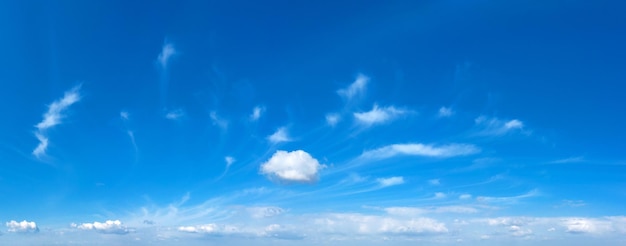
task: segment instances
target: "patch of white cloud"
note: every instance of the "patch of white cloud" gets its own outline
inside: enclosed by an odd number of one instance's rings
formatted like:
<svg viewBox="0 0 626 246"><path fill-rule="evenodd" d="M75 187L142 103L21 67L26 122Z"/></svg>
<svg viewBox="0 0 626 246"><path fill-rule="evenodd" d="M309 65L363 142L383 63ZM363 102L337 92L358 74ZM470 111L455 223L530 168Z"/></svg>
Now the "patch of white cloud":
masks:
<svg viewBox="0 0 626 246"><path fill-rule="evenodd" d="M561 159L549 162L551 164L561 164L578 163L584 162L586 161L584 157L580 156L576 156L578 157L571 157L563 159Z"/></svg>
<svg viewBox="0 0 626 246"><path fill-rule="evenodd" d="M268 218L277 216L282 214L286 211L285 210L279 207L267 206L269 207L250 207L246 208L246 209L252 218L260 219L261 218Z"/></svg>
<svg viewBox="0 0 626 246"><path fill-rule="evenodd" d="M85 223L79 224L72 224L71 227L81 230L95 231L100 233L111 234L126 234L132 231L120 222L120 220L108 220L104 222Z"/></svg>
<svg viewBox="0 0 626 246"><path fill-rule="evenodd" d="M529 236L533 234L532 230L527 228L523 228L519 226L515 225L513 225L509 227L509 231L511 234L512 235L518 237L522 237Z"/></svg>
<svg viewBox="0 0 626 246"><path fill-rule="evenodd" d="M443 199L447 197L447 195L445 193L441 192L437 192L435 193L433 198L436 199Z"/></svg>
<svg viewBox="0 0 626 246"><path fill-rule="evenodd" d="M358 74L356 80L346 88L338 90L337 92L339 95L344 97L349 100L353 99L355 97L364 93L366 89L367 83L368 83L370 79L366 76L362 74Z"/></svg>
<svg viewBox="0 0 626 246"><path fill-rule="evenodd" d="M395 176L397 177L382 178L378 178L376 181L378 182L379 186L384 188L385 187L395 186L397 185L404 184L405 182L404 178L401 176Z"/></svg>
<svg viewBox="0 0 626 246"><path fill-rule="evenodd" d="M459 194L459 199L462 200L467 200L472 198L472 195L470 194L461 194L460 196Z"/></svg>
<svg viewBox="0 0 626 246"><path fill-rule="evenodd" d="M358 214L342 213L344 214L330 214L314 219L314 225L324 231L331 234L364 235L373 235L377 234L386 235L415 235L438 234L448 233L448 230L445 224L433 219L427 218L393 218L386 216L378 216Z"/></svg>
<svg viewBox="0 0 626 246"><path fill-rule="evenodd" d="M475 154L480 152L479 148L470 144L451 144L438 146L418 143L411 143L409 144L395 144L386 146L372 150L366 151L359 157L366 159L384 159L399 156L413 156L436 157L444 158L458 156L463 156Z"/></svg>
<svg viewBox="0 0 626 246"><path fill-rule="evenodd" d="M536 190L532 190L528 192L527 193L516 196L502 197L497 197L479 196L475 199L480 202L495 203L515 203L522 199L534 197L538 196L540 193ZM499 175L498 175L494 177L499 179ZM493 177L492 177L493 180L495 178Z"/></svg>
<svg viewBox="0 0 626 246"><path fill-rule="evenodd" d="M280 127L272 134L267 137L267 138L270 142L275 144L278 143L284 142L288 142L292 141L291 137L289 135L286 127Z"/></svg>
<svg viewBox="0 0 626 246"><path fill-rule="evenodd" d="M613 231L613 227L611 221L605 221L596 219L584 218L565 218L562 223L568 233L581 234L583 233L600 234L608 233Z"/></svg>
<svg viewBox="0 0 626 246"><path fill-rule="evenodd" d="M524 123L518 119L506 120L502 120L494 117L490 118L485 116L481 116L475 119L475 123L480 129L478 133L479 135L483 135L500 136L509 133L518 131L519 132L524 132Z"/></svg>
<svg viewBox="0 0 626 246"><path fill-rule="evenodd" d="M266 108L262 106L259 105L254 107L252 112L249 116L250 121L257 121L262 115L266 110Z"/></svg>
<svg viewBox="0 0 626 246"><path fill-rule="evenodd" d="M36 223L32 221L28 221L24 220L20 222L14 221L16 220L12 220L8 222L6 222L7 231L10 232L22 233L33 232L39 232L39 229Z"/></svg>
<svg viewBox="0 0 626 246"><path fill-rule="evenodd" d="M37 130L35 133L36 138L38 139L39 143L32 153L35 157L40 158L46 154L46 151L49 145L49 139L46 134L46 130L51 128L62 123L62 119L66 116L63 113L72 105L81 100L80 91L80 85L65 92L63 97L55 101L48 106L48 110L43 116L43 120L36 125Z"/></svg>
<svg viewBox="0 0 626 246"><path fill-rule="evenodd" d="M432 179L428 180L428 182L430 185L437 186L441 184L440 181L440 179Z"/></svg>
<svg viewBox="0 0 626 246"><path fill-rule="evenodd" d="M126 111L121 111L120 114L120 118L123 120L129 120L129 116L130 116L128 112Z"/></svg>
<svg viewBox="0 0 626 246"><path fill-rule="evenodd" d="M230 156L226 156L225 158L226 166L229 167L237 160L234 157Z"/></svg>
<svg viewBox="0 0 626 246"><path fill-rule="evenodd" d="M175 110L171 110L167 112L166 111L165 117L166 119L173 120L177 120L181 118L185 115L183 110L181 109L173 109Z"/></svg>
<svg viewBox="0 0 626 246"><path fill-rule="evenodd" d="M442 118L447 117L452 117L450 116L454 115L454 111L451 108L447 107L441 107L438 111L438 116Z"/></svg>
<svg viewBox="0 0 626 246"><path fill-rule="evenodd" d="M317 181L320 170L326 167L326 165L320 164L317 159L313 158L310 154L302 150L298 150L289 152L280 150L277 150L268 161L261 164L260 173L266 175L271 178L282 182L291 183L312 183Z"/></svg>
<svg viewBox="0 0 626 246"><path fill-rule="evenodd" d="M229 122L227 120L220 117L219 117L215 111L211 111L209 115L213 125L217 126L225 131L228 127Z"/></svg>
<svg viewBox="0 0 626 246"><path fill-rule="evenodd" d="M397 108L393 106L384 107L380 107L375 103L370 111L354 113L353 115L356 121L360 124L365 126L369 126L386 123L394 120L398 118L403 115L410 113L412 111Z"/></svg>
<svg viewBox="0 0 626 246"><path fill-rule="evenodd" d="M162 47L162 49L157 58L157 61L159 65L163 68L167 68L167 67L169 63L170 59L178 53L175 47L172 43L166 42Z"/></svg>
<svg viewBox="0 0 626 246"><path fill-rule="evenodd" d="M329 126L333 126L333 127L337 125L341 119L341 116L338 114L334 113L330 113L325 116L326 122Z"/></svg>

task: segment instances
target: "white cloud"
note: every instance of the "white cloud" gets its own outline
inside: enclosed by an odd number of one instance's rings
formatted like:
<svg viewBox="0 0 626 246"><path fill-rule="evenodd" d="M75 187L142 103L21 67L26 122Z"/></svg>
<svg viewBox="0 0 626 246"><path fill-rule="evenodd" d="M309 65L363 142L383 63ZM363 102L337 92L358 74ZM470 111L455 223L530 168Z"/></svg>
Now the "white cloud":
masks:
<svg viewBox="0 0 626 246"><path fill-rule="evenodd" d="M454 113L454 112L451 108L445 107L441 107L438 112L438 116L441 117L449 117L453 115Z"/></svg>
<svg viewBox="0 0 626 246"><path fill-rule="evenodd" d="M120 118L123 120L128 120L129 118L129 113L126 111L121 111L120 114Z"/></svg>
<svg viewBox="0 0 626 246"><path fill-rule="evenodd" d="M210 224L201 225L193 226L184 226L178 227L178 230L182 232L194 233L217 234L230 234L239 233L240 231L238 227L227 225L219 225L212 223Z"/></svg>
<svg viewBox="0 0 626 246"><path fill-rule="evenodd" d="M376 180L382 188L383 187L388 187L403 184L405 183L404 179L401 175L397 177L383 178L379 178Z"/></svg>
<svg viewBox="0 0 626 246"><path fill-rule="evenodd" d="M483 116L481 116L475 119L475 124L481 128L479 135L490 135L495 136L504 135L510 132L519 131L524 131L524 123L518 119L508 120L503 120L496 118L490 118Z"/></svg>
<svg viewBox="0 0 626 246"><path fill-rule="evenodd" d="M384 209L388 214L398 216L409 217L421 215L425 214L442 213L472 214L478 212L477 208L472 207L462 206L441 206L437 207L389 207Z"/></svg>
<svg viewBox="0 0 626 246"><path fill-rule="evenodd" d="M224 119L219 117L215 111L211 111L210 114L210 118L212 121L213 125L215 125L224 130L226 130L228 127L228 121Z"/></svg>
<svg viewBox="0 0 626 246"><path fill-rule="evenodd" d="M289 142L293 140L289 137L286 127L280 127L271 135L267 137L268 140L273 143Z"/></svg>
<svg viewBox="0 0 626 246"><path fill-rule="evenodd" d="M169 61L173 56L177 54L177 52L173 44L172 43L168 43L166 42L162 47L162 49L157 58L157 61L162 68L167 68Z"/></svg>
<svg viewBox="0 0 626 246"><path fill-rule="evenodd" d="M383 107L379 107L375 103L370 111L355 113L353 114L357 122L363 125L368 126L385 123L394 120L400 116L404 115L409 113L410 111L402 109L395 108L394 106Z"/></svg>
<svg viewBox="0 0 626 246"><path fill-rule="evenodd" d="M289 152L280 150L275 152L269 160L261 165L260 169L260 173L284 182L305 183L311 183L317 181L318 177L318 171L326 167L325 165L321 164L307 152L300 150Z"/></svg>
<svg viewBox="0 0 626 246"><path fill-rule="evenodd" d="M335 126L341 119L340 115L335 113L330 113L332 114L328 114L325 116L326 122L329 126Z"/></svg>
<svg viewBox="0 0 626 246"><path fill-rule="evenodd" d="M461 200L465 200L473 198L472 197L472 195L468 194L463 194L459 196L460 201Z"/></svg>
<svg viewBox="0 0 626 246"><path fill-rule="evenodd" d="M479 148L473 145L467 144L451 144L438 146L417 143L413 144L395 144L382 147L377 149L366 151L361 155L361 158L370 159L384 159L403 155L414 156L437 157L443 157L441 158L449 157L470 155L480 152Z"/></svg>
<svg viewBox="0 0 626 246"><path fill-rule="evenodd" d="M585 158L581 156L576 156L578 157L571 157L563 159L561 159L549 162L551 164L561 164L576 163L585 162Z"/></svg>
<svg viewBox="0 0 626 246"><path fill-rule="evenodd" d="M531 229L525 229L521 227L516 225L513 225L509 227L509 232L514 236L520 237L532 235L533 233Z"/></svg>
<svg viewBox="0 0 626 246"><path fill-rule="evenodd" d="M39 230L35 222L31 222L24 220L22 222L18 222L14 220L10 220L12 221L6 222L6 227L8 228L8 232L17 232L21 233L30 232L38 232Z"/></svg>
<svg viewBox="0 0 626 246"><path fill-rule="evenodd" d="M261 106L256 106L253 108L253 112L252 112L249 117L250 121L257 121L262 115L265 111L266 110L265 107Z"/></svg>
<svg viewBox="0 0 626 246"><path fill-rule="evenodd" d="M227 167L231 166L236 160L234 160L236 159L230 156L227 156L226 155L225 160Z"/></svg>
<svg viewBox="0 0 626 246"><path fill-rule="evenodd" d="M434 196L434 199L442 199L447 197L448 196L444 193L440 192L436 192Z"/></svg>
<svg viewBox="0 0 626 246"><path fill-rule="evenodd" d="M314 225L322 230L332 234L363 235L381 234L394 235L413 235L434 234L447 233L448 231L445 224L429 218L392 218L385 216L377 216L343 213L345 214L330 214L314 220Z"/></svg>
<svg viewBox="0 0 626 246"><path fill-rule="evenodd" d="M39 158L44 155L46 151L49 144L49 140L45 133L46 130L54 126L61 124L64 117L63 112L69 107L80 100L80 85L65 92L63 97L60 99L55 101L48 106L48 110L43 116L43 120L35 126L38 130L35 134L40 143L38 145L33 151L32 153L35 157Z"/></svg>
<svg viewBox="0 0 626 246"><path fill-rule="evenodd" d="M246 208L246 209L252 218L257 218L255 219L274 217L284 213L286 211L285 210L279 207L248 207L250 208Z"/></svg>
<svg viewBox="0 0 626 246"><path fill-rule="evenodd" d="M118 220L108 220L104 222L85 223L79 224L72 224L72 227L82 230L91 230L102 233L109 234L126 234L132 231L125 226Z"/></svg>
<svg viewBox="0 0 626 246"><path fill-rule="evenodd" d="M567 218L563 220L563 224L566 228L566 232L577 234L584 233L589 233L598 234L607 233L613 231L612 224L608 221L604 221L595 219L583 218Z"/></svg>
<svg viewBox="0 0 626 246"><path fill-rule="evenodd" d="M368 81L369 83L369 77L366 76L362 74L359 74L354 82L349 86L347 88L338 90L337 93L341 96L345 97L349 100L360 94L364 94Z"/></svg>
<svg viewBox="0 0 626 246"><path fill-rule="evenodd" d="M177 109L169 111L165 114L165 118L168 119L172 120L176 120L184 116L184 111L181 109Z"/></svg>
<svg viewBox="0 0 626 246"><path fill-rule="evenodd" d="M440 179L430 179L432 180L428 180L428 183L431 185L435 186L440 185Z"/></svg>

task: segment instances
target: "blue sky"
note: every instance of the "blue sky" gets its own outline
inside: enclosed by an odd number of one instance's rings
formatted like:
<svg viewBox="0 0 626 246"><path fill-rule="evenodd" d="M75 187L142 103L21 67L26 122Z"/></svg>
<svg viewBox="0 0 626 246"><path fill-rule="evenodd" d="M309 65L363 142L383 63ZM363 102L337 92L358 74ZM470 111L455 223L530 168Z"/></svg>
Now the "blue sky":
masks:
<svg viewBox="0 0 626 246"><path fill-rule="evenodd" d="M5 1L0 3L1 67L0 113L4 116L0 128L0 220L0 242L28 245L50 243L92 245L251 245L413 245L420 243L431 245L618 245L626 243L626 157L624 153L626 99L622 96L626 65L625 5L617 1L444 1L153 1L149 4L123 1Z"/></svg>

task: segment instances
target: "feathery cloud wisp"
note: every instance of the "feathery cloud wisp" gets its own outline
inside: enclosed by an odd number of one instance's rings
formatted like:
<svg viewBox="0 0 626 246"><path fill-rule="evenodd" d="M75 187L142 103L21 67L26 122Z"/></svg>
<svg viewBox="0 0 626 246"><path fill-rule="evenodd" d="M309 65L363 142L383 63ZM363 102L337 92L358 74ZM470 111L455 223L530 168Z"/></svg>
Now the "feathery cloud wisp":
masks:
<svg viewBox="0 0 626 246"><path fill-rule="evenodd" d="M166 42L162 47L162 49L157 58L157 61L159 65L163 68L167 68L169 61L173 56L177 54L177 52L173 44L172 43L168 43Z"/></svg>
<svg viewBox="0 0 626 246"><path fill-rule="evenodd" d="M271 142L274 143L289 142L293 140L290 138L288 133L286 127L281 127L279 128L278 128L276 132L275 132L266 138Z"/></svg>
<svg viewBox="0 0 626 246"><path fill-rule="evenodd" d="M339 95L344 97L350 100L356 96L365 92L366 87L368 82L369 82L369 77L366 76L362 74L359 74L354 82L346 88L338 90L337 92Z"/></svg>
<svg viewBox="0 0 626 246"><path fill-rule="evenodd" d="M257 121L262 115L265 111L266 110L265 107L261 106L255 106L253 109L253 110L249 117L250 121Z"/></svg>
<svg viewBox="0 0 626 246"><path fill-rule="evenodd" d="M225 119L219 117L215 111L211 111L210 114L210 119L212 120L213 124L224 130L226 130L228 127L228 121Z"/></svg>
<svg viewBox="0 0 626 246"><path fill-rule="evenodd" d="M508 120L509 121L499 119L494 117L495 118L490 118L483 116L481 116L475 119L475 123L478 127L482 128L478 134L480 135L484 135L499 136L504 135L511 132L524 130L524 123L518 119Z"/></svg>
<svg viewBox="0 0 626 246"><path fill-rule="evenodd" d="M225 160L227 167L231 166L236 160L231 156L227 156L226 155Z"/></svg>
<svg viewBox="0 0 626 246"><path fill-rule="evenodd" d="M359 158L370 159L384 159L402 155L416 156L435 157L447 158L448 157L471 155L480 152L479 148L470 144L451 144L439 146L429 145L418 143L413 144L395 144L382 147L377 149L366 151Z"/></svg>
<svg viewBox="0 0 626 246"><path fill-rule="evenodd" d="M35 135L39 142L38 146L34 149L32 153L35 157L39 158L44 155L46 151L49 144L49 140L45 133L46 130L54 126L61 124L64 117L63 112L69 107L80 100L80 85L65 92L64 96L60 99L55 101L48 106L48 110L43 116L43 120L35 126L38 130Z"/></svg>
<svg viewBox="0 0 626 246"><path fill-rule="evenodd" d="M380 187L388 187L403 184L405 183L404 178L401 176L396 176L398 177L382 178L378 178L376 181L379 183Z"/></svg>
<svg viewBox="0 0 626 246"><path fill-rule="evenodd" d="M165 114L165 118L171 120L177 120L184 116L185 115L183 110L181 109L177 109L169 111Z"/></svg>
<svg viewBox="0 0 626 246"><path fill-rule="evenodd" d="M402 109L399 109L393 106L383 107L382 108L375 104L374 104L372 109L370 111L355 113L353 115L356 121L361 124L366 126L370 126L372 125L385 123L394 120L400 116L407 114L410 111Z"/></svg>
<svg viewBox="0 0 626 246"><path fill-rule="evenodd" d="M333 127L339 122L341 118L339 114L334 113L330 113L325 116L326 122L329 126L333 126Z"/></svg>
<svg viewBox="0 0 626 246"><path fill-rule="evenodd" d="M327 166L320 163L308 153L302 150L298 150L290 152L280 150L275 152L269 160L261 165L260 169L260 173L279 180L280 181L294 183L312 183L318 180L318 172Z"/></svg>

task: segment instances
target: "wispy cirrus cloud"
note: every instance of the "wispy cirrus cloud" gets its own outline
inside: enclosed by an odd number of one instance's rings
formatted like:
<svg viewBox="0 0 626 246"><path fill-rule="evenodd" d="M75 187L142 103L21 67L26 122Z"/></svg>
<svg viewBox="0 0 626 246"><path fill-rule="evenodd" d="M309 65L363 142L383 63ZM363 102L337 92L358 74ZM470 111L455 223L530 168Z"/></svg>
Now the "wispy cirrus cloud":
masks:
<svg viewBox="0 0 626 246"><path fill-rule="evenodd" d="M504 120L496 118L495 117L491 118L485 116L481 116L477 118L476 117L475 122L476 126L479 127L478 135L499 136L507 134L513 132L524 132L528 133L528 131L524 131L525 126L523 122L517 119L508 120Z"/></svg>
<svg viewBox="0 0 626 246"><path fill-rule="evenodd" d="M341 119L341 117L339 114L335 113L328 113L330 114L326 114L325 118L326 122L329 126L333 126L333 127L337 125Z"/></svg>
<svg viewBox="0 0 626 246"><path fill-rule="evenodd" d="M213 125L217 126L223 130L225 130L228 128L229 122L225 119L224 119L217 115L218 114L214 111L211 111L209 116L213 124Z"/></svg>
<svg viewBox="0 0 626 246"><path fill-rule="evenodd" d="M174 44L173 44L169 42L165 42L160 52L157 57L157 63L164 69L166 69L168 65L171 58L178 54L177 50L175 48Z"/></svg>
<svg viewBox="0 0 626 246"><path fill-rule="evenodd" d="M365 91L370 78L362 74L358 74L356 80L346 88L338 90L337 93L341 96L345 97L347 100L351 100L356 97L363 94Z"/></svg>
<svg viewBox="0 0 626 246"><path fill-rule="evenodd" d="M256 121L265 113L266 109L264 106L259 105L254 107L252 112L249 116L250 121Z"/></svg>
<svg viewBox="0 0 626 246"><path fill-rule="evenodd" d="M320 170L326 167L326 165L320 164L318 160L314 158L308 153L302 150L298 150L289 152L280 150L275 152L271 158L266 162L262 163L260 169L260 173L266 175L271 178L281 182L294 183L312 183L318 181L318 174Z"/></svg>
<svg viewBox="0 0 626 246"><path fill-rule="evenodd" d="M381 188L399 185L402 184L406 183L405 182L404 178L401 176L397 176L395 177L383 178L379 178L376 180Z"/></svg>
<svg viewBox="0 0 626 246"><path fill-rule="evenodd" d="M398 118L403 115L410 113L411 111L394 107L395 106L380 107L375 103L370 111L354 113L353 115L357 123L365 126L369 126L386 123L394 120Z"/></svg>
<svg viewBox="0 0 626 246"><path fill-rule="evenodd" d="M549 164L561 164L578 163L584 162L586 161L584 157L582 156L574 156L576 157L571 157L557 160L551 161L550 160Z"/></svg>
<svg viewBox="0 0 626 246"><path fill-rule="evenodd" d="M6 222L7 231L10 232L24 233L31 232L39 232L39 229L36 223L32 221L28 221L24 220L20 222L14 221L16 220L12 220L8 222Z"/></svg>
<svg viewBox="0 0 626 246"><path fill-rule="evenodd" d="M382 159L391 158L397 156L413 156L436 157L444 158L469 155L475 154L480 152L479 148L470 144L451 144L438 146L434 145L417 143L411 143L407 144L395 144L382 147L377 149L365 151L365 152L361 154L360 158L365 159Z"/></svg>
<svg viewBox="0 0 626 246"><path fill-rule="evenodd" d="M165 115L165 118L171 120L177 120L185 116L185 114L183 110L181 109L176 109L168 111L167 111Z"/></svg>
<svg viewBox="0 0 626 246"><path fill-rule="evenodd" d="M275 143L288 142L293 141L291 137L289 135L288 131L286 127L280 127L272 134L267 137L268 140L272 143L277 144Z"/></svg>
<svg viewBox="0 0 626 246"><path fill-rule="evenodd" d="M46 151L49 145L49 139L46 134L46 130L51 128L62 123L62 119L66 116L63 113L72 105L81 100L80 91L80 85L79 85L65 92L63 97L55 101L48 106L48 110L43 116L43 120L36 125L37 131L35 135L39 142L38 146L34 149L32 153L35 157L40 158L46 154Z"/></svg>

